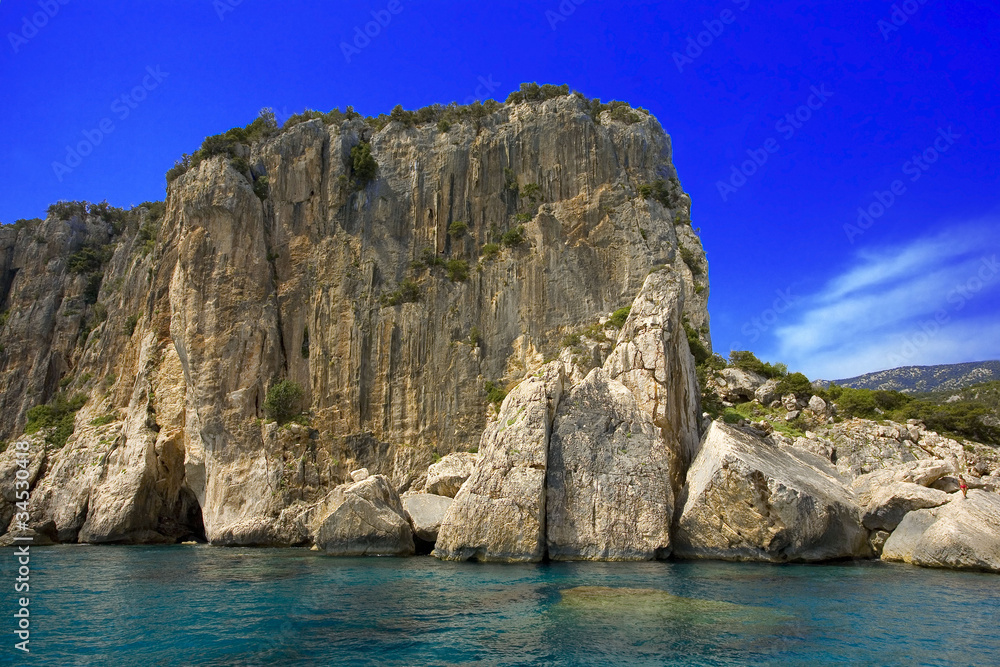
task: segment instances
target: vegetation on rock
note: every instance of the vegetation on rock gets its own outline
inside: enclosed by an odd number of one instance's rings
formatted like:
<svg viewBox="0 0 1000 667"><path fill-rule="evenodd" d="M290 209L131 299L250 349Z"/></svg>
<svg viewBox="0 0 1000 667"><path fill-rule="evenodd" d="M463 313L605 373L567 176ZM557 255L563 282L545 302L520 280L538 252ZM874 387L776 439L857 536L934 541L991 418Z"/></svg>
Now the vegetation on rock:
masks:
<svg viewBox="0 0 1000 667"><path fill-rule="evenodd" d="M62 447L75 430L75 415L87 401L87 396L81 393L70 397L60 394L50 403L36 406L28 410L26 414L27 422L23 432L28 435L42 431L49 430L45 438L47 443L56 447Z"/></svg>
<svg viewBox="0 0 1000 667"><path fill-rule="evenodd" d="M264 409L267 417L276 421L281 425L299 413L301 400L304 395L304 390L298 383L286 379L273 384L267 391L264 404Z"/></svg>

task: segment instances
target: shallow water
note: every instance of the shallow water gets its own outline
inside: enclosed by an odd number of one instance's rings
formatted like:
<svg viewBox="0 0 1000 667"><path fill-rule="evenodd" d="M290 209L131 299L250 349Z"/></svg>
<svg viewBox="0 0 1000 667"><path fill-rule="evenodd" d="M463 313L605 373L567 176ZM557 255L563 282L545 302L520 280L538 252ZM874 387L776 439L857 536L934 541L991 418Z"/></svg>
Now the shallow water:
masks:
<svg viewBox="0 0 1000 667"><path fill-rule="evenodd" d="M441 562L429 557L402 559L339 559L300 549L233 549L205 547L117 547L61 546L32 549L31 658L23 664L204 665L758 665L987 665L1000 663L1000 576L924 569L879 563L853 563L823 566L744 564L711 562L583 563L508 566ZM11 549L1 551L3 580L13 582L15 566ZM12 618L0 656L15 658ZM4 606L14 610L15 593L9 592Z"/></svg>

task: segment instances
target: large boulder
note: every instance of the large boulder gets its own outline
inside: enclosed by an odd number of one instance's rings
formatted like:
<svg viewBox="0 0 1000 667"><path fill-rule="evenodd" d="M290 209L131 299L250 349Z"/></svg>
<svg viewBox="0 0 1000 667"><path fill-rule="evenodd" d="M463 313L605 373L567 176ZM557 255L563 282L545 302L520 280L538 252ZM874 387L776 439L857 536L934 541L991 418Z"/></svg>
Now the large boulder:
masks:
<svg viewBox="0 0 1000 667"><path fill-rule="evenodd" d="M777 389L780 380L771 378L767 380L755 390L754 395L757 401L766 406L769 405L778 398Z"/></svg>
<svg viewBox="0 0 1000 667"><path fill-rule="evenodd" d="M426 489L427 493L454 498L461 487L472 473L477 462L479 455L466 452L456 452L448 454L428 468L427 475Z"/></svg>
<svg viewBox="0 0 1000 667"><path fill-rule="evenodd" d="M683 281L677 273L669 269L663 269L649 274L632 304L629 315L619 333L616 346L602 366L610 378L619 381L631 391L639 407L661 431L661 439L680 461L679 470L686 466L697 453L700 432L699 415L700 391L697 384L694 359L690 351L684 326L685 302Z"/></svg>
<svg viewBox="0 0 1000 667"><path fill-rule="evenodd" d="M824 417L827 415L829 408L827 402L819 396L813 395L809 400L807 406L817 417Z"/></svg>
<svg viewBox="0 0 1000 667"><path fill-rule="evenodd" d="M441 559L510 562L536 562L542 560L545 550L545 482L548 459L548 443L553 417L563 392L564 374L561 362L551 362L516 386L503 401L498 417L489 423L482 436L479 460L471 476L461 488L443 520L433 554Z"/></svg>
<svg viewBox="0 0 1000 667"><path fill-rule="evenodd" d="M374 475L334 492L338 497L330 513L319 519L315 537L316 545L331 555L346 556L381 555L411 556L415 551L412 526L399 498L387 477L383 475Z"/></svg>
<svg viewBox="0 0 1000 667"><path fill-rule="evenodd" d="M871 555L867 530L861 525L854 497L829 462L808 452L777 444L717 421L712 423L704 438L701 450L689 469L673 543L674 554L681 557L781 562L788 561L815 561Z"/></svg>
<svg viewBox="0 0 1000 667"><path fill-rule="evenodd" d="M909 482L896 482L886 486L874 488L860 498L862 506L862 524L870 530L893 531L906 514L915 510L937 507L948 502L950 498L948 493Z"/></svg>
<svg viewBox="0 0 1000 667"><path fill-rule="evenodd" d="M411 519L416 537L426 542L434 543L437 539L441 524L448 509L454 500L449 497L425 493L403 496L402 501L403 507Z"/></svg>
<svg viewBox="0 0 1000 667"><path fill-rule="evenodd" d="M766 379L756 373L736 368L726 368L716 372L714 392L723 400L733 403L739 403L751 401L756 397L756 391L765 384Z"/></svg>
<svg viewBox="0 0 1000 667"><path fill-rule="evenodd" d="M559 405L550 437L546 505L548 558L555 560L648 560L669 555L673 497L670 480L671 454L661 441L659 431L640 410L631 392L621 383L610 379L603 369L593 369L582 383L572 389Z"/></svg>
<svg viewBox="0 0 1000 667"><path fill-rule="evenodd" d="M1000 495L975 489L969 491L967 499L957 495L948 503L935 508L913 511L907 514L885 543L881 556L883 560L904 562L930 567L983 570L1000 572Z"/></svg>

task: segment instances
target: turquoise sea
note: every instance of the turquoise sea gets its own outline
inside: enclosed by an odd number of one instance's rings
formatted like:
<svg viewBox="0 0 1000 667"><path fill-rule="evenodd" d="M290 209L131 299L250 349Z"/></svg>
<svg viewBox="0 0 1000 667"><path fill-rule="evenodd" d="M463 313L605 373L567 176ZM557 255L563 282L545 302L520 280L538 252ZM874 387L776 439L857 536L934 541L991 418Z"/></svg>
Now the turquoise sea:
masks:
<svg viewBox="0 0 1000 667"><path fill-rule="evenodd" d="M823 565L774 565L709 562L577 563L508 566L441 562L429 557L340 559L301 549L214 548L205 546L123 547L73 545L32 549L31 655L14 651L14 622L9 613L1 663L59 665L556 665L1000 665L1000 576L864 562ZM14 550L1 550L9 611L16 609Z"/></svg>

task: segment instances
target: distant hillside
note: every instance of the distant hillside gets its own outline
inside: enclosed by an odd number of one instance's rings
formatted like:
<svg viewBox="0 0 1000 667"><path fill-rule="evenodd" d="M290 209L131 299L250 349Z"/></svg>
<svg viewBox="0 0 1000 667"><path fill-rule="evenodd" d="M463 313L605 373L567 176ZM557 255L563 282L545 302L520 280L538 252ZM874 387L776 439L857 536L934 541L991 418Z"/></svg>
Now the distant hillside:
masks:
<svg viewBox="0 0 1000 667"><path fill-rule="evenodd" d="M977 384L996 380L1000 380L1000 360L929 366L907 366L834 381L837 385L849 387L876 390L892 390L908 393L957 390Z"/></svg>

